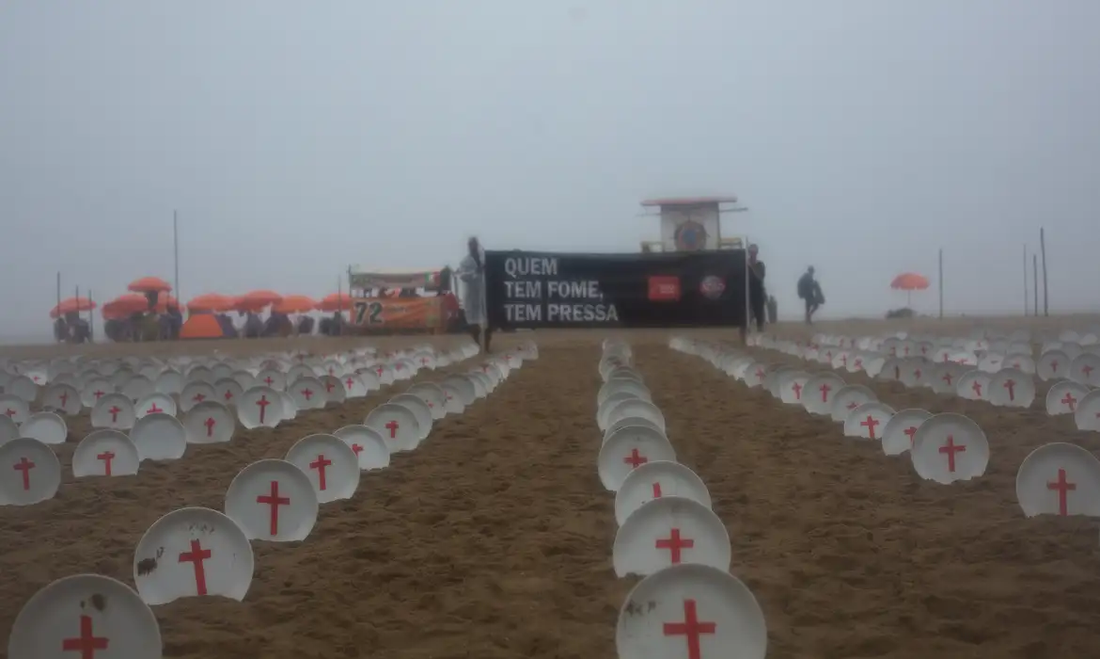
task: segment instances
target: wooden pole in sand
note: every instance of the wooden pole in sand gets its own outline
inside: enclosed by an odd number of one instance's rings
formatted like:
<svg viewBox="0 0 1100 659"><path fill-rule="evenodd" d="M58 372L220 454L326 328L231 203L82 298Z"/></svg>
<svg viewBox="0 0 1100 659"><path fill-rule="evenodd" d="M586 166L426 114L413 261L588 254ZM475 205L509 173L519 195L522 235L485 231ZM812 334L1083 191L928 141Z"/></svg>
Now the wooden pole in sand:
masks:
<svg viewBox="0 0 1100 659"><path fill-rule="evenodd" d="M1023 288L1024 310L1024 315L1025 317L1029 316L1029 300L1028 277L1028 268L1027 249L1026 244L1023 247Z"/></svg>
<svg viewBox="0 0 1100 659"><path fill-rule="evenodd" d="M75 288L74 295L76 302L76 310L75 315L76 313L77 318L80 318L81 314L79 310L79 297L80 299L79 290L80 290L78 284ZM70 327L70 338L72 330Z"/></svg>
<svg viewBox="0 0 1100 659"><path fill-rule="evenodd" d="M1038 259L1037 255L1033 254L1033 288L1034 298L1033 305L1034 315L1038 318L1038 288L1037 284L1038 270Z"/></svg>
<svg viewBox="0 0 1100 659"><path fill-rule="evenodd" d="M1045 229L1040 227L1040 241L1042 262L1043 282L1043 316L1049 316L1048 297L1047 265L1045 247ZM1036 307L1036 315L1039 314Z"/></svg>
<svg viewBox="0 0 1100 659"><path fill-rule="evenodd" d="M343 311L343 300L342 275L338 280L338 316L340 319L339 325L337 327L337 335L344 335L344 325L345 321ZM350 264L347 268L347 274L349 286L348 291L350 299L351 291L351 268ZM350 322L351 318L351 311L349 311L347 322Z"/></svg>
<svg viewBox="0 0 1100 659"><path fill-rule="evenodd" d="M177 211L173 211L173 236L174 258L174 280L173 284L176 298L182 305L181 293L179 285L179 268L178 229L178 216Z"/></svg>
<svg viewBox="0 0 1100 659"><path fill-rule="evenodd" d="M943 265L943 251L940 247L938 258L938 277L939 299L939 318L942 319L944 315L943 308L943 294L944 288Z"/></svg>

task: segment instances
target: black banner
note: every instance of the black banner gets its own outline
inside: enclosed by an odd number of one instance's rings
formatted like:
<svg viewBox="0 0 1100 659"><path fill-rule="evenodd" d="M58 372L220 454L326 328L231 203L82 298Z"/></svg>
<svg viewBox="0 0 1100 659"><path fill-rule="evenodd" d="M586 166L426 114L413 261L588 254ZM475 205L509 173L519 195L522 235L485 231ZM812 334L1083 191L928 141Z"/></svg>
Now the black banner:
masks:
<svg viewBox="0 0 1100 659"><path fill-rule="evenodd" d="M744 326L746 322L746 255L744 249L698 252L613 254L588 254L511 251L486 251L485 258L487 312L489 324L494 328L603 327L665 327Z"/></svg>

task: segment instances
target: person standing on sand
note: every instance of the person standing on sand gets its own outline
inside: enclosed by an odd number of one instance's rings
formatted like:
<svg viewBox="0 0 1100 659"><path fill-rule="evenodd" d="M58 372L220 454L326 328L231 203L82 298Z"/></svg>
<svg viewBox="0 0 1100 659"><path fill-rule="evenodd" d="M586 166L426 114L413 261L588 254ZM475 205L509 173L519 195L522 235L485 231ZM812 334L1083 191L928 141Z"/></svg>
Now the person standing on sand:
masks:
<svg viewBox="0 0 1100 659"><path fill-rule="evenodd" d="M752 243L748 249L749 302L752 315L755 320L757 331L763 332L766 317L765 310L767 296L764 283L766 270L764 262L758 259L758 246Z"/></svg>
<svg viewBox="0 0 1100 659"><path fill-rule="evenodd" d="M486 353L490 352L491 335L492 331L488 326L485 305L485 283L483 254L477 237L471 237L468 241L468 253L462 260L455 272L463 284L462 298L466 319L471 335L477 343L481 344Z"/></svg>
<svg viewBox="0 0 1100 659"><path fill-rule="evenodd" d="M805 322L808 326L812 324L812 316L824 302L824 298L819 284L814 277L815 271L813 266L809 266L798 282L797 287L798 296L805 301Z"/></svg>
<svg viewBox="0 0 1100 659"><path fill-rule="evenodd" d="M741 329L741 339L743 344L747 342L747 335L750 324L755 321L757 331L763 332L766 314L765 312L767 296L764 284L764 278L766 273L764 261L758 259L758 245L750 244L747 250L748 304L748 317Z"/></svg>

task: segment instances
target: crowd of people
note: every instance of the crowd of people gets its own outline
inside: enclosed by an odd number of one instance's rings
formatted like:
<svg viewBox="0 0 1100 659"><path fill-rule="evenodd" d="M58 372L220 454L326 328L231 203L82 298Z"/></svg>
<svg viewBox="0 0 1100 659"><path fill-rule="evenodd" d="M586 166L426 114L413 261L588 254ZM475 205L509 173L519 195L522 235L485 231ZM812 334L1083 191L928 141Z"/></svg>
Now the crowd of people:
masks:
<svg viewBox="0 0 1100 659"><path fill-rule="evenodd" d="M78 343L83 343L91 340L92 336L91 326L89 322L80 316L79 312L71 311L57 318L54 322L53 327L54 337L57 342Z"/></svg>
<svg viewBox="0 0 1100 659"><path fill-rule="evenodd" d="M318 334L326 336L339 336L344 332L345 320L342 313L337 312L319 319L303 314L293 319L285 313L270 312L265 319L259 312L238 312L235 319L229 312L213 314L225 338L257 338L299 335L312 335L316 329ZM137 342L179 340L184 321L182 310L171 304L163 314L153 311L132 314L126 317L104 319L103 332L106 338L113 342ZM54 337L57 342L76 343L92 342L93 336L90 323L75 312L58 318L54 322Z"/></svg>
<svg viewBox="0 0 1100 659"><path fill-rule="evenodd" d="M295 319L284 313L270 312L265 319L259 312L237 312L236 318L226 312L213 314L219 325L223 338L258 338L313 334L315 329L322 335L337 336L344 332L344 316L338 312L318 320L308 315L300 315ZM154 312L135 314L123 319L111 319L104 321L104 332L108 339L115 342L178 340L184 321L178 308L170 307L166 313L159 314Z"/></svg>

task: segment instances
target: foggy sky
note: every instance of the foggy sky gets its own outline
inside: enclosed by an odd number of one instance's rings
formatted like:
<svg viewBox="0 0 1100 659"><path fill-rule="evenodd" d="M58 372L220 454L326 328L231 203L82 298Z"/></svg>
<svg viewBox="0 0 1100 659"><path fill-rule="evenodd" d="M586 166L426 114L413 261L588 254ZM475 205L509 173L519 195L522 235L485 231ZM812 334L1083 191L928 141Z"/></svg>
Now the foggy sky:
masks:
<svg viewBox="0 0 1100 659"><path fill-rule="evenodd" d="M180 283L184 300L204 292L240 293L259 287L320 297L332 291L349 262L404 269L458 263L467 234L477 233L488 248L635 252L641 238L657 238L656 218L638 218L643 197L737 193L751 210L725 220L723 234L747 234L758 244L783 316L796 311L795 280L812 262L829 298L823 315L877 315L905 300L887 287L895 274L913 269L935 279L938 247L945 248L948 312L1022 312L1023 244L1038 248L1038 227L1046 226L1052 310L1097 307L1100 188L1100 3L1095 0L835 0L644 0L564 3L505 0L419 0L412 2L247 0L190 2L14 0L0 5L0 338L48 332L58 269L67 295L90 286L101 301L122 293L128 281L150 273L172 280L172 212L180 213ZM913 297L918 311L935 311L935 292Z"/></svg>

